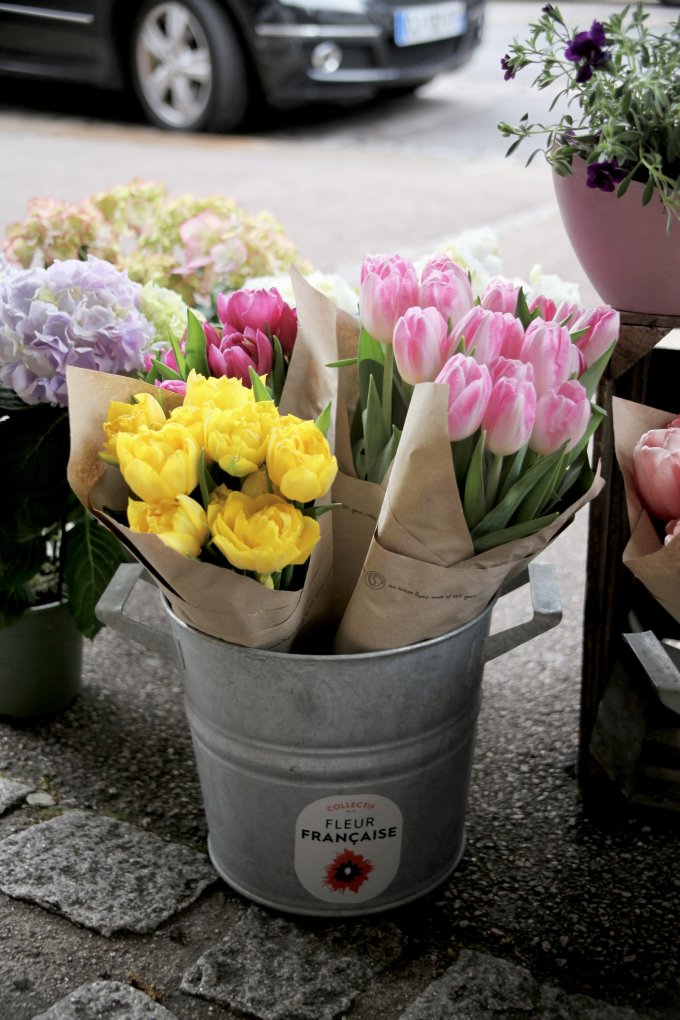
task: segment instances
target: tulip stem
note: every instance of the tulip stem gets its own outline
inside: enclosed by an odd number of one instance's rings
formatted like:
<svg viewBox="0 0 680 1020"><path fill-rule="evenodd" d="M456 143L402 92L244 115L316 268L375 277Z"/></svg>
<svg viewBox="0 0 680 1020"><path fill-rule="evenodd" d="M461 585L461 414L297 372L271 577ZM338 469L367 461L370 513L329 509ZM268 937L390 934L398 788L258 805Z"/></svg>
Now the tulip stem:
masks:
<svg viewBox="0 0 680 1020"><path fill-rule="evenodd" d="M382 407L385 424L385 432L387 437L391 436L392 432L392 401L393 367L394 361L392 343L383 345L385 358L383 369L382 402Z"/></svg>
<svg viewBox="0 0 680 1020"><path fill-rule="evenodd" d="M504 458L503 455L495 454L486 480L486 512L488 513L494 506L497 496L501 477Z"/></svg>

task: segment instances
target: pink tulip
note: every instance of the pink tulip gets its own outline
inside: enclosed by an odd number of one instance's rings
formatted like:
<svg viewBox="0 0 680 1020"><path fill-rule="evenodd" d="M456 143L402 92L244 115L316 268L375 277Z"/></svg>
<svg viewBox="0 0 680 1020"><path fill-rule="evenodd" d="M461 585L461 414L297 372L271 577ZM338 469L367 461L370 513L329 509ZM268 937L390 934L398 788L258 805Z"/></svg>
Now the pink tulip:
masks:
<svg viewBox="0 0 680 1020"><path fill-rule="evenodd" d="M466 438L474 434L480 426L486 409L491 391L491 380L488 367L463 354L459 353L449 358L437 376L434 382L447 384L449 391L448 426L449 437L452 442Z"/></svg>
<svg viewBox="0 0 680 1020"><path fill-rule="evenodd" d="M524 331L520 321L508 313L490 311L479 306L475 306L454 326L452 337L454 350L464 337L465 348L479 363L491 364L500 356L511 358L516 357L523 341Z"/></svg>
<svg viewBox="0 0 680 1020"><path fill-rule="evenodd" d="M590 420L592 408L584 387L577 380L570 380L559 384L556 388L546 391L537 400L535 419L529 442L530 449L541 455L547 455L557 450L566 442L566 451L571 450L583 436Z"/></svg>
<svg viewBox="0 0 680 1020"><path fill-rule="evenodd" d="M572 342L568 329L555 322L546 322L538 318L529 324L519 351L519 359L533 364L534 374L534 383L539 397L545 392L555 389L562 383L581 373L582 360L577 347Z"/></svg>
<svg viewBox="0 0 680 1020"><path fill-rule="evenodd" d="M296 310L286 303L276 288L262 289L257 290L246 288L229 294L220 294L217 299L217 313L227 332L234 333L243 333L247 329L258 330L278 338L285 355L291 355L297 334L298 323Z"/></svg>
<svg viewBox="0 0 680 1020"><path fill-rule="evenodd" d="M574 342L583 355L585 366L589 367L603 355L618 338L620 329L620 313L609 306L601 306L585 311L568 325L571 333L586 329L586 333Z"/></svg>
<svg viewBox="0 0 680 1020"><path fill-rule="evenodd" d="M246 387L251 387L250 370L251 366L259 376L268 376L273 366L273 347L268 337L262 330L245 327L242 332L235 332L223 335L219 344L209 343L207 349L207 357L211 375L215 377L227 376L240 379Z"/></svg>
<svg viewBox="0 0 680 1020"><path fill-rule="evenodd" d="M505 375L499 377L492 387L487 407L482 420L482 427L486 433L485 446L496 456L507 456L515 453L528 442L534 423L537 401L536 392L531 381L527 379L521 381L511 375Z"/></svg>
<svg viewBox="0 0 680 1020"><path fill-rule="evenodd" d="M433 306L439 310L445 320L455 323L468 311L473 307L474 295L467 273L459 266L446 256L438 256L428 261L422 271L419 289L419 303L422 308Z"/></svg>
<svg viewBox="0 0 680 1020"><path fill-rule="evenodd" d="M556 302L552 299L543 295L537 295L528 302L529 311L532 312L538 310L541 319L545 321L554 321L557 308Z"/></svg>
<svg viewBox="0 0 680 1020"><path fill-rule="evenodd" d="M393 338L394 357L400 374L403 380L411 384L434 380L436 376L451 353L451 343L446 320L435 307L418 308L409 308L398 321L395 327Z"/></svg>
<svg viewBox="0 0 680 1020"><path fill-rule="evenodd" d="M359 306L361 321L365 329L374 340L387 344L391 343L396 322L410 308L418 305L418 277L414 266L407 260L397 255L381 260L381 256L367 256L362 264Z"/></svg>
<svg viewBox="0 0 680 1020"><path fill-rule="evenodd" d="M492 380L494 384L502 377L509 377L522 384L526 382L533 384L534 377L533 366L529 363L500 356L489 368Z"/></svg>
<svg viewBox="0 0 680 1020"><path fill-rule="evenodd" d="M633 449L632 458L633 475L640 498L652 516L664 521L680 518L680 427L651 430L644 434Z"/></svg>
<svg viewBox="0 0 680 1020"><path fill-rule="evenodd" d="M515 314L520 287L508 281L499 278L495 278L489 281L481 295L481 307L494 312L508 313L514 316Z"/></svg>

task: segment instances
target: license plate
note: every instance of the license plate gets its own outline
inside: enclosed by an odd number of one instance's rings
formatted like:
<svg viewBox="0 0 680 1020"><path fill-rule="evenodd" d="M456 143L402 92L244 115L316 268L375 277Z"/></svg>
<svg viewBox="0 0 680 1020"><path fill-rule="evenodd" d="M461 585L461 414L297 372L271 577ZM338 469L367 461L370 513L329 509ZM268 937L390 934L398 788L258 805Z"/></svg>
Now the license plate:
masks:
<svg viewBox="0 0 680 1020"><path fill-rule="evenodd" d="M394 38L397 46L409 46L459 36L465 33L467 23L466 6L461 0L449 0L449 2L427 4L397 9L394 13Z"/></svg>

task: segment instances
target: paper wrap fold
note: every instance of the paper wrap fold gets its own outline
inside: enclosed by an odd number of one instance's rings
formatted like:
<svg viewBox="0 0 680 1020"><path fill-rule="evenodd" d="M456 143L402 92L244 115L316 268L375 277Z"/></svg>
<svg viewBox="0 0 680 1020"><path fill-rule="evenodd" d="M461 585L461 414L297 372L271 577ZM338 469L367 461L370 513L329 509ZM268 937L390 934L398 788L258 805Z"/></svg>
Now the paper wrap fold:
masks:
<svg viewBox="0 0 680 1020"><path fill-rule="evenodd" d="M641 503L633 480L632 453L637 442L646 431L667 427L677 415L615 397L613 401L613 421L616 458L623 476L631 535L622 555L623 562L661 605L674 619L680 622L680 542L676 539L664 544L652 519Z"/></svg>
<svg viewBox="0 0 680 1020"><path fill-rule="evenodd" d="M264 647L285 651L328 618L332 584L332 526L330 513L320 518L321 538L312 552L304 586L300 591L273 591L233 571L180 556L154 535L137 534L115 520L105 510L125 510L129 492L117 469L105 464L98 455L104 438L102 427L111 400L128 401L133 394L143 391L155 392L154 387L138 380L70 367L67 372L71 442L68 479L78 498L148 570L180 619L206 634L247 647ZM301 321L281 400L281 413L293 413L304 419L315 419L327 404L337 400L337 370L326 367L336 356L334 308L318 303L317 294L296 272L292 277ZM182 401L166 393L169 407Z"/></svg>

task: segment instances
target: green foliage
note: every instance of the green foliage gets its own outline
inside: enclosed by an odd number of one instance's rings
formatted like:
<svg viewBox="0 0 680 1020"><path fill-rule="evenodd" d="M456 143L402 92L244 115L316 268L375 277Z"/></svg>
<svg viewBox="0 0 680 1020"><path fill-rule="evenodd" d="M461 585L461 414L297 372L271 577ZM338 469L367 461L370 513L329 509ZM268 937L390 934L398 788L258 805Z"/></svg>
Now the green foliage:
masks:
<svg viewBox="0 0 680 1020"><path fill-rule="evenodd" d="M544 146L532 151L528 163L541 150L559 175L570 174L573 157L583 157L589 163L616 163L626 174L616 190L621 197L633 179L644 184L642 203L647 204L656 192L667 211L669 223L680 214L680 17L661 31L650 30L648 12L640 2L612 15L602 23L604 31L603 61L591 67L592 74L584 80L577 80L580 64L566 58L565 50L577 32L567 27L558 7L547 4L538 20L530 25L527 41L514 40L503 62L508 77L513 77L529 66L538 71L532 83L539 90L552 90L554 96L549 111L557 111L552 121L533 124L525 113L516 127L503 122L497 126L505 138L514 138L506 155L510 155L524 139L544 136Z"/></svg>
<svg viewBox="0 0 680 1020"><path fill-rule="evenodd" d="M94 615L94 606L125 554L117 541L80 506L67 481L69 446L68 414L65 409L44 404L28 405L7 388L0 386L0 476L3 480L3 498L0 513L0 627L8 626L37 601L49 602L65 598L80 630L86 637L93 637L100 626Z"/></svg>

